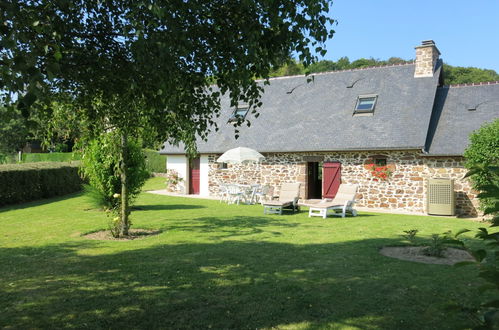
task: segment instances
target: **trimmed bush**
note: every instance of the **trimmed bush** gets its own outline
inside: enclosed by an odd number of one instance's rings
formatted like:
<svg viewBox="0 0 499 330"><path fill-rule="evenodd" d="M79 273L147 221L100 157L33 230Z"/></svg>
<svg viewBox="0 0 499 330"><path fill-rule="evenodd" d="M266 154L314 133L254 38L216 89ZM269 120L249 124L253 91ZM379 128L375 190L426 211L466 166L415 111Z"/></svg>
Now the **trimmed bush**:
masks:
<svg viewBox="0 0 499 330"><path fill-rule="evenodd" d="M470 136L470 144L463 154L466 160L465 166L469 169L475 168L475 174L471 178L473 184L473 188L477 190L484 186L494 184L493 176L488 169L488 166L499 166L499 118L494 121L486 124L479 129L473 132ZM489 198L480 198L480 206L482 210L492 206L494 202Z"/></svg>
<svg viewBox="0 0 499 330"><path fill-rule="evenodd" d="M79 175L79 162L67 163L58 162L47 163L39 162L41 163L18 164L0 165L0 206L19 203L68 194L81 190L82 186L82 180Z"/></svg>
<svg viewBox="0 0 499 330"><path fill-rule="evenodd" d="M18 162L18 154L10 154L12 153L7 154L0 152L0 164L13 164Z"/></svg>
<svg viewBox="0 0 499 330"><path fill-rule="evenodd" d="M146 167L148 171L156 173L166 173L166 156L164 155L160 155L158 151L150 149L144 149L143 151L145 155L146 159Z"/></svg>
<svg viewBox="0 0 499 330"><path fill-rule="evenodd" d="M80 160L80 156L69 152L63 153L65 152L56 152L52 153L23 153L22 158L23 163L40 162L67 162L76 160Z"/></svg>

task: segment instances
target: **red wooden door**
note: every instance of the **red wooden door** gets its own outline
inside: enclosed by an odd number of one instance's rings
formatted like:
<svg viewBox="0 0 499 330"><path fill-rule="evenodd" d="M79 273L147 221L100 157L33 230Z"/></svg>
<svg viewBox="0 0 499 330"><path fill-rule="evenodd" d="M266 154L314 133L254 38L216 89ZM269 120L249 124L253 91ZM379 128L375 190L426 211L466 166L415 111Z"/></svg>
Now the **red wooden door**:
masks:
<svg viewBox="0 0 499 330"><path fill-rule="evenodd" d="M200 190L200 159L199 157L197 158L191 159L189 168L190 170L189 190L189 194L199 194Z"/></svg>
<svg viewBox="0 0 499 330"><path fill-rule="evenodd" d="M339 188L341 181L341 163L336 162L332 162L328 163L325 162L323 165L323 198L334 198Z"/></svg>

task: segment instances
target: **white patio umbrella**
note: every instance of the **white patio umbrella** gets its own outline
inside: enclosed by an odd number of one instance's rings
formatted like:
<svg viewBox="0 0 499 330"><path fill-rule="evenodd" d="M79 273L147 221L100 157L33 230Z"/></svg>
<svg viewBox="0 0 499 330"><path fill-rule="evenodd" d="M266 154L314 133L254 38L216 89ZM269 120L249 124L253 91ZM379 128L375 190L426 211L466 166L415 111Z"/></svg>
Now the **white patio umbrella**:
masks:
<svg viewBox="0 0 499 330"><path fill-rule="evenodd" d="M257 151L253 149L244 147L236 147L238 148L231 149L227 151L215 161L221 163L241 163L245 162L252 161L258 162L264 159L265 157Z"/></svg>

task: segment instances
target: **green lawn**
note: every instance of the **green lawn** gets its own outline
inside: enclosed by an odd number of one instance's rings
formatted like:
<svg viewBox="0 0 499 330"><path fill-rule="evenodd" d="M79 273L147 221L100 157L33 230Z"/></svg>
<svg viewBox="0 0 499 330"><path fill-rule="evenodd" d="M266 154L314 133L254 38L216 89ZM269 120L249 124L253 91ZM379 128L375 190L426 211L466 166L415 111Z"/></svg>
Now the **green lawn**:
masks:
<svg viewBox="0 0 499 330"><path fill-rule="evenodd" d="M428 238L431 234L464 228L475 229L483 225L459 219L362 213L357 218L308 218L306 212L277 216L263 216L262 206L226 205L215 201L170 197L143 193L135 203L139 210L132 213L134 228L160 229L161 234L140 240L128 241L97 241L83 238L81 234L106 228L106 218L103 213L93 209L80 194L0 209L0 328L209 328L352 329L459 329L473 326L465 314L447 308L450 303L459 302L465 305L475 305L479 300L475 288L479 285L473 268L421 264L387 258L377 253L380 246L403 244L400 234L405 230L418 228L420 238ZM148 183L149 189L155 189L164 179L158 178ZM478 245L469 234L468 242Z"/></svg>

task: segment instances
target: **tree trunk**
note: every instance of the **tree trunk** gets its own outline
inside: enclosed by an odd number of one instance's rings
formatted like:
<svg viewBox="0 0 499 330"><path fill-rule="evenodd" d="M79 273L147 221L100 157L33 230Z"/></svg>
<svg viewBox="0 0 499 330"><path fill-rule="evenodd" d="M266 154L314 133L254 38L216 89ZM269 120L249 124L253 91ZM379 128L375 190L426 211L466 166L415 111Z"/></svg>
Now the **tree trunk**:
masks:
<svg viewBox="0 0 499 330"><path fill-rule="evenodd" d="M127 134L122 132L121 137L121 161L120 165L121 177L121 231L120 236L128 236L130 224L129 223L129 207L128 202L127 175L128 147Z"/></svg>

